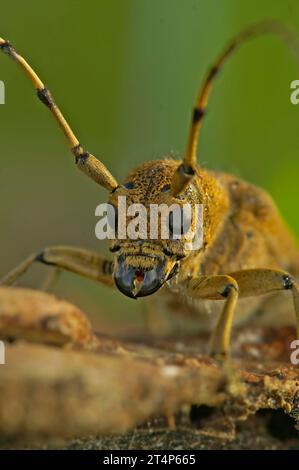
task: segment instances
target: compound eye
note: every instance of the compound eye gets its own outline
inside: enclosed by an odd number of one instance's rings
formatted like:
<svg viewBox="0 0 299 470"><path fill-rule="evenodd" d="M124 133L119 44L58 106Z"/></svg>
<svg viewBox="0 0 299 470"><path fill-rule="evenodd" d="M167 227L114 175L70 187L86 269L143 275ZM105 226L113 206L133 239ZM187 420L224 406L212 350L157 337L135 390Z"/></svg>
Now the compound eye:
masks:
<svg viewBox="0 0 299 470"><path fill-rule="evenodd" d="M113 233L117 233L118 223L118 209L115 205L111 204L108 205L107 214L107 219L110 230L111 229L115 232Z"/></svg>
<svg viewBox="0 0 299 470"><path fill-rule="evenodd" d="M171 211L169 215L168 222L169 234L172 239L180 239L184 235L186 235L191 225L191 214L187 207L181 207Z"/></svg>

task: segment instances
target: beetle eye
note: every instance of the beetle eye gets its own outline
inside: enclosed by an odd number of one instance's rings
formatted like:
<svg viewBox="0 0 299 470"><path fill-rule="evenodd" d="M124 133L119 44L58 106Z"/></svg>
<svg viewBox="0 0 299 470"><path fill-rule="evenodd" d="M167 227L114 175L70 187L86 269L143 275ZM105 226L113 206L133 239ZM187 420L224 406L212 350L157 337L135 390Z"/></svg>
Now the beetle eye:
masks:
<svg viewBox="0 0 299 470"><path fill-rule="evenodd" d="M182 229L182 223L180 214L176 210L174 214L174 212L170 212L168 222L169 234L172 239L179 239L181 235Z"/></svg>
<svg viewBox="0 0 299 470"><path fill-rule="evenodd" d="M118 227L118 211L117 207L112 204L110 204L108 205L107 214L107 219L110 230L111 228L116 234Z"/></svg>
<svg viewBox="0 0 299 470"><path fill-rule="evenodd" d="M169 234L172 239L180 239L184 235L186 235L191 225L191 216L190 211L188 211L186 207L183 208L181 207L174 210L169 213L168 222Z"/></svg>

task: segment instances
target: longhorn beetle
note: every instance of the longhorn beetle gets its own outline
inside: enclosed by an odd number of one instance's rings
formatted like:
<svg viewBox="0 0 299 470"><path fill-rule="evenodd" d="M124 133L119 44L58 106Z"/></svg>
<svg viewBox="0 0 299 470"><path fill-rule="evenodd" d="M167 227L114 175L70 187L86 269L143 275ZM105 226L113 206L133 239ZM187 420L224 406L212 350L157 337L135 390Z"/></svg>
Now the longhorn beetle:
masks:
<svg viewBox="0 0 299 470"><path fill-rule="evenodd" d="M200 90L193 110L191 126L186 150L182 162L170 158L145 163L130 172L123 184L119 184L102 162L83 148L56 104L50 92L27 62L8 41L0 38L0 49L20 66L32 83L40 100L51 112L66 137L78 168L110 193L109 202L117 207L118 196L125 196L130 203L141 203L147 206L151 203L189 203L193 208L198 202L204 206L203 229L203 245L196 251L187 251L183 239L132 240L120 239L109 240L109 247L114 259L108 260L98 254L72 247L54 246L32 255L3 278L2 284L11 285L36 261L82 275L110 286L116 286L125 295L135 298L156 293L159 300L182 312L189 309L197 311L199 320L208 311L219 313L212 332L210 347L212 355L223 358L229 354L231 329L234 315L247 315L260 308L266 294L274 295L275 291L291 291L296 316L297 332L299 338L299 288L295 281L299 271L299 249L289 230L283 222L273 201L266 192L231 175L203 169L196 161L197 145L213 81L224 64L243 42L261 34L273 33L281 37L289 45L297 47L295 39L289 30L276 21L265 21L254 25L243 31L230 42L209 70Z"/></svg>

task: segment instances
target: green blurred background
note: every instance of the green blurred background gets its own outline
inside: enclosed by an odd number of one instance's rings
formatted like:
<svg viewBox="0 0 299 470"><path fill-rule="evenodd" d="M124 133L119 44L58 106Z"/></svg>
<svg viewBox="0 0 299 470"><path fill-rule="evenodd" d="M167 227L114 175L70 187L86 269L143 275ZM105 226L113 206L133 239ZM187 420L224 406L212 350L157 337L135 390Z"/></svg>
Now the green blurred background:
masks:
<svg viewBox="0 0 299 470"><path fill-rule="evenodd" d="M36 0L11 0L1 5L0 36L10 40L35 68L50 89L84 146L104 161L120 183L130 168L146 160L158 158L172 152L180 155L185 147L191 109L199 83L211 62L229 38L250 23L266 18L279 18L299 31L299 5L297 0L148 0L54 0L41 2ZM0 79L6 84L6 104L0 106L0 125L1 148L0 183L1 192L0 275L2 275L30 253L52 244L68 244L106 251L106 245L94 237L95 207L106 199L106 193L76 169L63 137L50 115L36 99L29 83L15 64L2 54L0 58ZM217 81L210 104L199 149L200 161L209 168L233 172L252 182L263 186L271 192L289 223L298 235L299 108L290 104L290 81L299 78L299 70L287 50L275 37L263 37L245 45L233 58ZM134 302L117 292L70 274L64 274L56 290L89 312L98 326L105 329L107 323L132 325L141 320L142 300ZM37 266L20 282L28 286L37 286L45 268Z"/></svg>

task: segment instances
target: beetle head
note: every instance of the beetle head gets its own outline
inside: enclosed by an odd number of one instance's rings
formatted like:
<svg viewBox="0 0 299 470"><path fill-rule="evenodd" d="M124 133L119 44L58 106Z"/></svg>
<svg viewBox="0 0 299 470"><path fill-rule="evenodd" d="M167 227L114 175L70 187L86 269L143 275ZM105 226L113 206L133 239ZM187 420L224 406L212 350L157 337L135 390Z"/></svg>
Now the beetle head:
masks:
<svg viewBox="0 0 299 470"><path fill-rule="evenodd" d="M184 225L193 231L195 222L192 216L192 208L201 202L199 192L195 184L191 183L182 185L182 193L177 193L177 180L180 163L173 160L163 160L146 163L132 171L126 179L124 184L116 189L111 195L108 203L114 208L113 217L113 226L119 229L116 234L115 239L109 240L110 251L114 253L115 259L114 277L116 285L121 292L130 297L135 298L152 294L161 288L165 282L175 278L184 262L190 255L190 248L187 248L186 238L183 234ZM187 202L190 207L188 214L183 212ZM143 226L143 232L139 229L145 214L146 219ZM175 205L175 211L168 210ZM137 227L138 237L134 231ZM121 235L120 230L126 229Z"/></svg>

